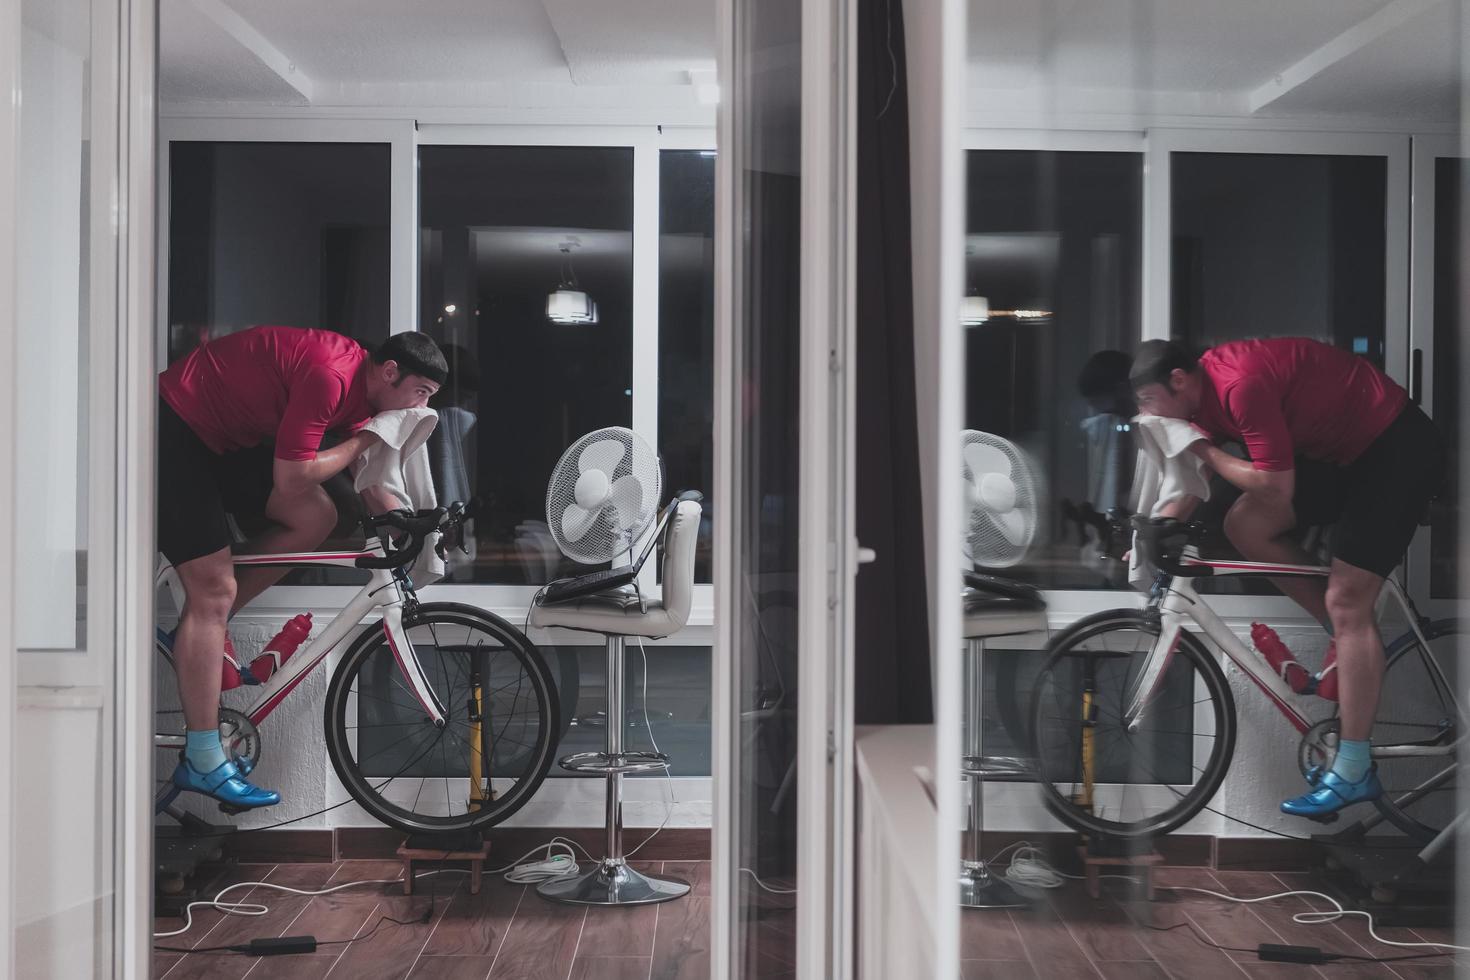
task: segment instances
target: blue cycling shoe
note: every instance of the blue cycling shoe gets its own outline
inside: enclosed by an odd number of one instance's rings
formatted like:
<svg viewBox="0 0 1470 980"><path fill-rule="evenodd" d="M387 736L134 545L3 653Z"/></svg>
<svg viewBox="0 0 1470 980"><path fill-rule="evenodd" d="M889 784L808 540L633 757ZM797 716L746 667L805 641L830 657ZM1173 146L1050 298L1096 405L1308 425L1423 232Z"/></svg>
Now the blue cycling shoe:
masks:
<svg viewBox="0 0 1470 980"><path fill-rule="evenodd" d="M1382 795L1383 789L1376 773L1376 767L1372 767L1358 782L1350 782L1331 770L1322 776L1312 792L1284 801L1279 808L1284 813L1326 822L1334 819L1339 811L1352 804L1375 800Z"/></svg>
<svg viewBox="0 0 1470 980"><path fill-rule="evenodd" d="M191 765L187 759L181 759L172 776L173 785L180 790L197 792L210 797L228 807L238 809L252 809L275 805L281 801L278 793L256 787L246 781L238 765L233 761L227 761L209 773L201 773Z"/></svg>

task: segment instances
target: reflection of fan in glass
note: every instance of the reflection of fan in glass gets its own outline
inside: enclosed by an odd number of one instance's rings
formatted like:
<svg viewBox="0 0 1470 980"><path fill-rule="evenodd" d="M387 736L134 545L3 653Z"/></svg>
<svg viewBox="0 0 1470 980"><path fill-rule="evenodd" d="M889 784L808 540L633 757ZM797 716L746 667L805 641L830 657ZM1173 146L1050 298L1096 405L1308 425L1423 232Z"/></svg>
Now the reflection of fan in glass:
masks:
<svg viewBox="0 0 1470 980"><path fill-rule="evenodd" d="M964 479L966 520L965 555L968 560L981 567L1009 567L1023 560L1035 536L1039 506L1040 489L1027 456L1015 445L994 435L974 430L965 430L963 434L962 473Z"/></svg>
<svg viewBox="0 0 1470 980"><path fill-rule="evenodd" d="M643 439L627 428L609 427L582 436L562 455L551 476L546 499L547 521L558 548L570 558L584 564L602 564L627 551L655 517L661 493L662 467L658 456Z"/></svg>

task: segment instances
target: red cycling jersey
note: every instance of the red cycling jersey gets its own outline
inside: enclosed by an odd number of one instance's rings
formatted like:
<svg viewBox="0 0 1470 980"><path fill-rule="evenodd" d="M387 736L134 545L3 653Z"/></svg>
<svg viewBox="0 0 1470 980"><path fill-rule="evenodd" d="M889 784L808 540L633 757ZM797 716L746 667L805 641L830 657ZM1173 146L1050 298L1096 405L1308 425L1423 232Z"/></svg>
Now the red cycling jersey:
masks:
<svg viewBox="0 0 1470 980"><path fill-rule="evenodd" d="M1206 351L1199 362L1205 376L1201 403L1191 421L1216 440L1229 439L1243 442L1256 469L1278 471L1293 470L1295 455L1343 466L1352 463L1397 418L1409 400L1404 389L1364 358L1306 337L1228 342Z"/></svg>
<svg viewBox="0 0 1470 980"><path fill-rule="evenodd" d="M167 368L160 376L160 395L212 451L220 453L251 447L274 439L274 456L285 461L314 459L326 431L356 432L373 414L366 401L366 349L348 337L330 331L260 325L207 342Z"/></svg>

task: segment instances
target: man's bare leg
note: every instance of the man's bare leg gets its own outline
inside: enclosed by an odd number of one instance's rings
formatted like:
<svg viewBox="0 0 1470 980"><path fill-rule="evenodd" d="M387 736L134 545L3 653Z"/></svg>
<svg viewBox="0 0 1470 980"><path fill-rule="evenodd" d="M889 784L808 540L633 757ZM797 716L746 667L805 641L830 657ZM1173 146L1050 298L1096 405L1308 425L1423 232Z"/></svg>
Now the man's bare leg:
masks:
<svg viewBox="0 0 1470 980"><path fill-rule="evenodd" d="M1375 574L1335 558L1326 592L1326 604L1332 621L1337 648L1337 667L1341 726L1340 737L1345 740L1365 740L1370 737L1376 713L1384 671L1384 649L1374 616L1375 605L1384 580Z"/></svg>
<svg viewBox="0 0 1470 980"><path fill-rule="evenodd" d="M288 496L273 490L267 502L266 515L276 526L248 542L246 552L260 554L310 551L318 548L330 534L337 521L337 511L329 496L321 486L315 486L302 493ZM283 567L239 568L235 575L238 585L230 611L231 615L281 579L291 569Z"/></svg>
<svg viewBox="0 0 1470 980"><path fill-rule="evenodd" d="M227 619L236 596L236 585L229 548L176 565L186 597L174 641L173 651L180 694L187 729L194 731L218 729L221 685L221 661L224 649Z"/></svg>
<svg viewBox="0 0 1470 980"><path fill-rule="evenodd" d="M1224 524L1226 536L1247 560L1283 564L1316 565L1316 560L1306 553L1288 534L1296 527L1295 517L1290 507L1262 500L1247 492L1236 500L1225 517ZM1328 585L1319 577L1278 577L1270 579L1283 593L1294 600L1326 628L1332 623L1327 604Z"/></svg>

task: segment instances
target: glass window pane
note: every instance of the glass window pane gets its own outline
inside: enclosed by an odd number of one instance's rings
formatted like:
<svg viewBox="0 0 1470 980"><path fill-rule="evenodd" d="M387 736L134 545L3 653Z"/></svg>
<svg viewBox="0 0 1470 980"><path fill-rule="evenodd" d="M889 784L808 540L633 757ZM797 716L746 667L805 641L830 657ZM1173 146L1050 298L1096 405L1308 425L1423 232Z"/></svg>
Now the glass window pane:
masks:
<svg viewBox="0 0 1470 980"><path fill-rule="evenodd" d="M328 329L347 334L371 349L389 336L391 148L386 144L174 142L170 144L169 291L169 359L174 361L205 340L254 325L271 324Z"/></svg>
<svg viewBox="0 0 1470 980"><path fill-rule="evenodd" d="M1048 489L1052 511L1041 518L1042 532L1023 563L1005 574L1050 588L1126 588L1123 566L1099 556L1102 514L1127 505L1134 455L1127 425L1135 411L1127 381L1129 351L1140 331L1142 155L1134 153L1003 151L968 152L966 289L969 295L986 298L991 317L966 327L966 426L1013 441L1030 455ZM1017 310L1044 311L1044 317L1016 317Z"/></svg>
<svg viewBox="0 0 1470 980"><path fill-rule="evenodd" d="M1275 336L1306 336L1362 354L1381 368L1384 363L1386 157L1219 153L1173 153L1172 158L1172 336L1201 348L1236 339Z"/></svg>
<svg viewBox="0 0 1470 980"><path fill-rule="evenodd" d="M646 644L641 653L636 641L627 645L624 673L625 740L630 751L650 750L655 745L670 756L672 777L710 776L711 772L712 737L711 722L711 647ZM570 754L605 750L607 659L603 646L539 646L546 653L559 681L565 730L556 752L558 758ZM554 765L547 775L558 778L582 778ZM561 665L570 657L573 673L569 676ZM645 690L644 655L649 671ZM649 774L649 778L663 779L663 774Z"/></svg>
<svg viewBox="0 0 1470 980"><path fill-rule="evenodd" d="M15 521L17 554L24 555L24 573L16 577L16 644L21 649L73 650L86 648L86 612L90 422L88 391L90 318L111 316L109 308L92 309L91 228L93 220L90 112L108 112L105 106L92 107L89 88L91 12L88 2L37 3L25 0L20 79L26 101L19 115L17 221L16 314L19 389L12 396L26 408L27 423L16 431L17 500L26 501L28 519Z"/></svg>
<svg viewBox="0 0 1470 980"><path fill-rule="evenodd" d="M660 153L659 354L659 442L670 490L697 489L706 495L696 556L695 581L711 582L713 446L714 213L715 160L713 151L683 150Z"/></svg>
<svg viewBox="0 0 1470 980"><path fill-rule="evenodd" d="M1462 269L1461 215L1464 161L1446 157L1435 162L1434 274L1433 322L1434 350L1432 415L1448 446L1447 475L1444 491L1432 505L1430 539L1430 593L1433 598L1456 598L1459 594L1457 553L1461 499L1459 422L1461 377L1458 368L1460 361L1460 296Z"/></svg>
<svg viewBox="0 0 1470 980"><path fill-rule="evenodd" d="M209 339L261 324L327 329L346 334L371 350L390 335L390 145L370 143L172 142L169 148L169 230L168 353L171 363ZM345 472L323 484L340 516L326 547L346 546L363 540L358 522L364 510ZM362 584L367 573L349 569L292 569L283 584ZM262 515L236 514L241 536L252 537L266 528ZM328 434L323 445L335 444L337 437Z"/></svg>
<svg viewBox="0 0 1470 980"><path fill-rule="evenodd" d="M1199 350L1231 340L1278 336L1308 337L1348 349L1383 367L1385 348L1385 286L1387 161L1384 157L1229 153L1173 153L1172 158L1171 335ZM1218 477L1212 478L1212 496L1194 515L1214 528L1223 529L1223 516L1241 492ZM1262 578L1226 577L1198 582L1200 592L1270 594L1277 591ZM1210 536L1210 554L1236 556L1223 531Z"/></svg>
<svg viewBox="0 0 1470 980"><path fill-rule="evenodd" d="M632 382L632 149L619 147L426 146L419 148L421 327L444 346L452 361L453 377L431 407L460 409L460 425L435 437L458 439L457 447L435 442L433 456L453 452L463 462L462 490L482 503L465 541L469 554L456 553L449 581L536 585L586 569L561 556L546 525L545 500L548 479L562 452L580 436L599 427L631 424ZM555 323L548 318L548 296L566 280L596 304L596 323Z"/></svg>

